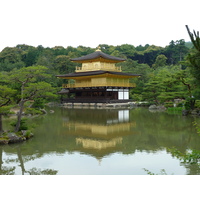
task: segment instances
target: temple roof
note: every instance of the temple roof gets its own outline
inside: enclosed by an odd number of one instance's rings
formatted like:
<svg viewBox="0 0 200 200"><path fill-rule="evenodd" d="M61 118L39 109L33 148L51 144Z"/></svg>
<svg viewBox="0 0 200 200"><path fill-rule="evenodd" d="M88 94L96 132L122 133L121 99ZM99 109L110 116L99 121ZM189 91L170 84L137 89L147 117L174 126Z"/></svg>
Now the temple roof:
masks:
<svg viewBox="0 0 200 200"><path fill-rule="evenodd" d="M109 74L123 76L131 77L135 77L142 76L138 74L134 74L119 72L111 71L97 70L99 71L95 71L79 72L72 73L61 75L56 75L56 77L63 78L69 78L69 79L73 77L78 77L89 76L100 75L105 74Z"/></svg>
<svg viewBox="0 0 200 200"><path fill-rule="evenodd" d="M106 54L99 50L96 50L96 51L92 53L85 56L80 57L76 58L70 59L71 61L80 63L96 61L109 62L111 62L116 63L125 61L125 59L121 58L120 58Z"/></svg>

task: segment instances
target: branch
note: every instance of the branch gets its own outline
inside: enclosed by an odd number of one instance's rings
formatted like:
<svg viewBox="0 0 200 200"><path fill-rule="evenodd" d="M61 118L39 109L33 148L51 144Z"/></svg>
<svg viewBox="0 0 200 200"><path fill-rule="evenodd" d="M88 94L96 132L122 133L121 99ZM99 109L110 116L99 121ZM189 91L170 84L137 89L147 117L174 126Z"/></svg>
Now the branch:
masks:
<svg viewBox="0 0 200 200"><path fill-rule="evenodd" d="M11 101L10 97L9 99L6 99L8 100L4 103L0 105L0 107L1 107L5 106L11 102Z"/></svg>
<svg viewBox="0 0 200 200"><path fill-rule="evenodd" d="M186 83L183 77L180 77L181 82L185 85L187 86L190 96L191 97L192 97L191 88L190 84Z"/></svg>
<svg viewBox="0 0 200 200"><path fill-rule="evenodd" d="M190 38L192 43L193 43L194 47L199 51L200 51L200 45L199 40L200 40L199 36L199 32L197 30L197 34L194 30L192 34L190 31L188 25L185 25Z"/></svg>

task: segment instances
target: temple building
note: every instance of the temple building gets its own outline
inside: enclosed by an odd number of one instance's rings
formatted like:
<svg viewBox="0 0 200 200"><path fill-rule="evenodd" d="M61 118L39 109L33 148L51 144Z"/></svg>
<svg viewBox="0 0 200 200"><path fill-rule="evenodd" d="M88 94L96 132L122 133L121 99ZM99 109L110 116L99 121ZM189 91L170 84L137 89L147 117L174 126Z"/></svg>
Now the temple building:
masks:
<svg viewBox="0 0 200 200"><path fill-rule="evenodd" d="M81 57L71 59L72 62L81 63L82 65L81 67L77 67L74 73L65 74L61 75L57 75L58 78L64 79L68 79L68 83L63 85L63 89L59 92L62 96L63 102L91 103L108 103L127 102L129 99L129 89L136 87L135 83L130 83L129 79L138 77L141 75L135 74L123 73L120 67L115 66L115 64L126 61L124 59L109 55L104 53L98 48L95 52Z"/></svg>

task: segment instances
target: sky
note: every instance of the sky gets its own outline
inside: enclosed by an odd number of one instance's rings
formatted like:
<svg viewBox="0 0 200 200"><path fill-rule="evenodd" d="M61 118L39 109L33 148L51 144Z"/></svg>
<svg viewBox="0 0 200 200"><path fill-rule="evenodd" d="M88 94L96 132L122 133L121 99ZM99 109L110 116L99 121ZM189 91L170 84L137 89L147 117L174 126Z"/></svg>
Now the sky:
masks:
<svg viewBox="0 0 200 200"><path fill-rule="evenodd" d="M45 47L63 46L64 47L71 46L76 47L80 45L95 48L100 44L106 44L115 46L123 44L130 44L135 46L148 44L165 47L172 40L176 41L182 39L186 41L190 41L185 25L188 25L191 30L200 31L199 14L199 0L110 0L0 0L0 51L6 47L13 47L19 44L25 44L35 46L41 45Z"/></svg>

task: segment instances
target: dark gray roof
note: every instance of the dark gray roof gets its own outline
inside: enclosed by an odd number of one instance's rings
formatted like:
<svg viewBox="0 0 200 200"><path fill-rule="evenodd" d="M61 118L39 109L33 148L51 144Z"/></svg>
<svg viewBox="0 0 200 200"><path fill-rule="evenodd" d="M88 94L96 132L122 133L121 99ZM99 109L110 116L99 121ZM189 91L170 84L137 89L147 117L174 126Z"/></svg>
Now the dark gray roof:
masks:
<svg viewBox="0 0 200 200"><path fill-rule="evenodd" d="M122 58L120 58L106 54L101 51L96 51L92 53L85 56L80 57L71 59L71 61L78 62L83 62L88 60L92 60L100 58L103 58L107 60L112 60L112 61L117 63L118 62L122 62L126 60Z"/></svg>
<svg viewBox="0 0 200 200"><path fill-rule="evenodd" d="M57 75L55 76L61 78L70 77L68 78L73 77L88 76L96 75L107 74L105 73L111 74L125 76L130 76L128 77L133 76L133 77L136 76L142 76L138 74L123 73L121 72L110 71L98 70L99 71L94 71L82 72L78 72L72 73L61 75Z"/></svg>

